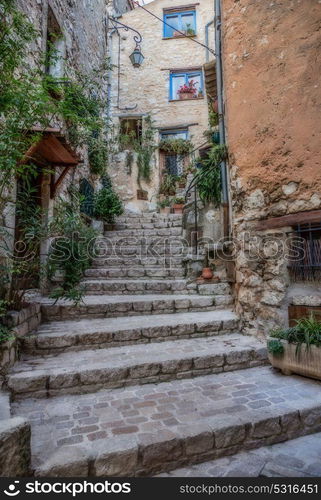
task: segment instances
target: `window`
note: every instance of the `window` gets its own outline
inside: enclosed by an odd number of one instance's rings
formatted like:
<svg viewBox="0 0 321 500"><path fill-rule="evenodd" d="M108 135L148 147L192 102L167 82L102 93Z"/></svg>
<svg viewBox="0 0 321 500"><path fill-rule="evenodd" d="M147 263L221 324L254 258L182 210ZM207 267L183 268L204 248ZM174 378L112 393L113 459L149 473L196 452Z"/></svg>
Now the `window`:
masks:
<svg viewBox="0 0 321 500"><path fill-rule="evenodd" d="M183 176L184 170L185 159L184 155L178 155L174 152L162 151L164 171L167 174L177 177ZM183 139L188 140L188 129L168 129L161 132L160 136L162 140Z"/></svg>
<svg viewBox="0 0 321 500"><path fill-rule="evenodd" d="M161 132L161 140L172 139L188 139L188 130L181 130L175 129L177 130L166 130Z"/></svg>
<svg viewBox="0 0 321 500"><path fill-rule="evenodd" d="M192 36L196 34L196 14L195 10L188 10L190 11L172 12L165 12L164 15L164 33L164 38L172 38L178 36L182 36L178 31L182 32L186 35Z"/></svg>
<svg viewBox="0 0 321 500"><path fill-rule="evenodd" d="M55 79L62 79L64 75L65 44L62 31L52 9L49 7L48 13L47 30L47 73Z"/></svg>
<svg viewBox="0 0 321 500"><path fill-rule="evenodd" d="M189 86L194 84L195 92L190 94L189 98L203 97L203 76L201 70L190 72L172 72L170 75L170 100L176 100L181 99L179 91L181 87L185 85Z"/></svg>
<svg viewBox="0 0 321 500"><path fill-rule="evenodd" d="M321 274L321 223L317 224L308 223L306 224L300 224L294 228L294 234L291 240L289 250L289 270L291 278L295 281L316 281L320 280Z"/></svg>
<svg viewBox="0 0 321 500"><path fill-rule="evenodd" d="M120 142L123 149L132 149L136 141L140 142L142 134L142 118L133 118L129 117L127 118L120 118Z"/></svg>

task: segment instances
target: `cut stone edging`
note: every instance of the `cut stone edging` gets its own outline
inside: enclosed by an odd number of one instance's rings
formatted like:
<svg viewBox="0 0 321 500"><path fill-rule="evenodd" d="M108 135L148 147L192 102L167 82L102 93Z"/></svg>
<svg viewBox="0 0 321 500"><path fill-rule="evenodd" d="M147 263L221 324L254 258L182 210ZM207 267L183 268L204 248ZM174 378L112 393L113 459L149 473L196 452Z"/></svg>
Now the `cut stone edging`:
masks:
<svg viewBox="0 0 321 500"><path fill-rule="evenodd" d="M31 433L30 426L24 418L20 417L16 417L5 420L0 420L0 477L22 477L30 475L30 458L31 454L30 445L30 441Z"/></svg>

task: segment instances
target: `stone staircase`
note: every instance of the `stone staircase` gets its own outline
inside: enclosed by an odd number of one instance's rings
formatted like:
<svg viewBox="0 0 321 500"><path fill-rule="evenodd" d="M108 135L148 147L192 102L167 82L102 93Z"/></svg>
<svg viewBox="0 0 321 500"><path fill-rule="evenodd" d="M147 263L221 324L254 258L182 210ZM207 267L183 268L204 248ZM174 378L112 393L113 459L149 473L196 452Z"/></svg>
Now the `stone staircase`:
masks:
<svg viewBox="0 0 321 500"><path fill-rule="evenodd" d="M185 277L183 244L180 216L161 216L153 213L141 216L127 216L120 219L116 231L106 233L99 243L97 255L83 282L87 292L83 302L76 307L65 302L54 304L44 297L41 307L44 322L36 335L26 337L22 346L22 358L9 373L6 382L12 401L11 407L12 415L27 418L32 427L32 471L37 476L146 476L236 453L320 430L321 393L319 384L296 377L289 379L275 373L267 365L265 346L257 339L240 334L238 318L232 309L232 296L227 282L208 286L189 282ZM142 246L147 246L154 253L158 249L158 255L141 257ZM169 253L172 237L175 249L175 254Z"/></svg>

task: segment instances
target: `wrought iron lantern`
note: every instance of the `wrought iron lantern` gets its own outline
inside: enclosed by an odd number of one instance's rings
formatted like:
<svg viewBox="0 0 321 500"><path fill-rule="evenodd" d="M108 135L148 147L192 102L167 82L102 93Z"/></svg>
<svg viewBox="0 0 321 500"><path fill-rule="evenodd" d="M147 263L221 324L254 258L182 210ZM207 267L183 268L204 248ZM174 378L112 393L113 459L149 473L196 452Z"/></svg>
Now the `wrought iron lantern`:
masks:
<svg viewBox="0 0 321 500"><path fill-rule="evenodd" d="M133 52L129 57L134 68L139 68L142 64L145 58L141 51L140 47L141 46L137 44L134 51Z"/></svg>

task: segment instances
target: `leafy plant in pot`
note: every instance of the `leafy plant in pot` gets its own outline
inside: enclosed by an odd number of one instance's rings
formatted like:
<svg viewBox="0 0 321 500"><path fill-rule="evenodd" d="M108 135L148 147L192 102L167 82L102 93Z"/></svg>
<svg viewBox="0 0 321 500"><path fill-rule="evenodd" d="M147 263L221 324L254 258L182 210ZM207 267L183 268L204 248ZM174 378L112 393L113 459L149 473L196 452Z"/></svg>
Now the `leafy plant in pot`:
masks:
<svg viewBox="0 0 321 500"><path fill-rule="evenodd" d="M175 214L182 214L184 208L185 202L184 198L180 197L178 197L174 199L173 205L173 209Z"/></svg>
<svg viewBox="0 0 321 500"><path fill-rule="evenodd" d="M94 201L94 215L97 219L102 220L107 224L107 230L113 230L115 226L115 217L121 215L124 211L122 203L118 195L114 191L111 186L107 186L102 188L95 194Z"/></svg>
<svg viewBox="0 0 321 500"><path fill-rule="evenodd" d="M167 214L169 214L171 209L171 200L168 198L166 198L158 202L158 206L160 210L160 213Z"/></svg>
<svg viewBox="0 0 321 500"><path fill-rule="evenodd" d="M280 369L286 376L295 373L305 376L315 378L321 380L321 321L319 321L312 315L308 318L304 318L297 320L295 326L288 328L279 328L271 331L270 336L267 341L268 355L270 361L273 366Z"/></svg>
<svg viewBox="0 0 321 500"><path fill-rule="evenodd" d="M187 84L185 84L180 87L178 91L179 99L181 100L192 99L196 97L197 95L196 83L192 80Z"/></svg>

